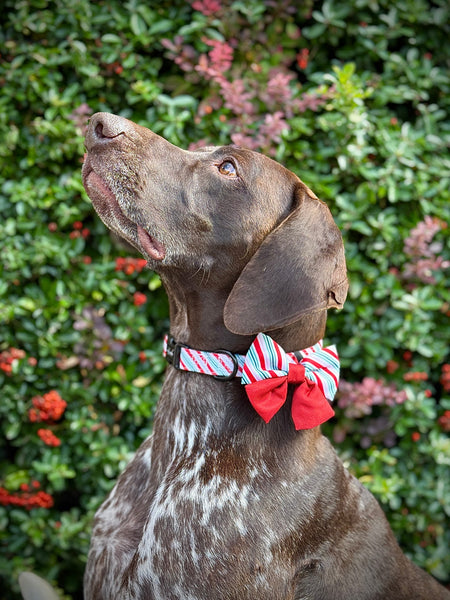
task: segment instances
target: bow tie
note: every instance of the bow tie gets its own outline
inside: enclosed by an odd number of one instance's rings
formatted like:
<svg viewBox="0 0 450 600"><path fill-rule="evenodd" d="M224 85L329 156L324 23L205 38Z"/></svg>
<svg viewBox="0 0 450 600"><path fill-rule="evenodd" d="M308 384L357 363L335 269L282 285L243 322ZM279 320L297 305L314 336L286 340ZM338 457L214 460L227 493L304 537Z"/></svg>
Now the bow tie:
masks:
<svg viewBox="0 0 450 600"><path fill-rule="evenodd" d="M293 353L287 353L268 335L259 333L246 355L234 354L224 350L213 352L198 350L177 342L171 337L165 336L163 355L176 369L211 375L218 379L227 381L236 377L241 377L251 404L267 424L286 402L289 384L294 385L291 413L296 429L308 429L318 426L333 416L334 412L328 401L332 401L336 392L339 378L339 360L335 346L323 347L322 341L309 348Z"/></svg>
<svg viewBox="0 0 450 600"><path fill-rule="evenodd" d="M261 332L253 342L245 358L242 375L242 381L249 399L256 412L268 423L284 404L287 398L288 384L294 385L291 412L296 429L311 429L323 423L335 414L327 399L332 400L336 392L339 376L339 360L334 346L323 348L321 343L295 354L288 354L271 338Z"/></svg>

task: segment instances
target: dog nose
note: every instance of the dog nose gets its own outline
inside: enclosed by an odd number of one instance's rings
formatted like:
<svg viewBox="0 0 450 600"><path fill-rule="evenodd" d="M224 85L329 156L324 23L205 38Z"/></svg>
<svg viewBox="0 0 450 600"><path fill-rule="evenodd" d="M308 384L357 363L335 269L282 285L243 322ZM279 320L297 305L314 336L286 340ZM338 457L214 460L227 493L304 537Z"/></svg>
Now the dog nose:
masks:
<svg viewBox="0 0 450 600"><path fill-rule="evenodd" d="M88 130L86 136L86 147L89 152L93 147L99 144L109 143L109 141L129 132L133 126L131 122L124 118L113 114L101 112L93 115L90 120Z"/></svg>

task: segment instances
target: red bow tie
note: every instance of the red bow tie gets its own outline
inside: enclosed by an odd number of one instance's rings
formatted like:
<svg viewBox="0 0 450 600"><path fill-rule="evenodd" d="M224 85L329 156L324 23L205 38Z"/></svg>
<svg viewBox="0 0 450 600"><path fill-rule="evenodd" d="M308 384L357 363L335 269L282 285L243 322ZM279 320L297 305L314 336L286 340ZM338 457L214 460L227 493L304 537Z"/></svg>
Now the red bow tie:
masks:
<svg viewBox="0 0 450 600"><path fill-rule="evenodd" d="M285 403L288 391L288 384L294 384L291 413L296 429L311 429L330 419L334 414L326 396L333 397L337 387L339 367L336 351L333 347L325 348L317 345L308 350L308 356L301 358L299 363L291 355L287 355L282 348L267 335L259 334L246 355L242 377L250 402L267 424Z"/></svg>

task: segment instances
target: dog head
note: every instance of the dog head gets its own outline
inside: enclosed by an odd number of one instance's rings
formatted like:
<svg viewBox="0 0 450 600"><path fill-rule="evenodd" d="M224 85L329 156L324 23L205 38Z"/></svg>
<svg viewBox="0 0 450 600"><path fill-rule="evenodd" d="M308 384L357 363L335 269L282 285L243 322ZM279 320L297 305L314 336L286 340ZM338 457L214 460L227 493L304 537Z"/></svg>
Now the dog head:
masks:
<svg viewBox="0 0 450 600"><path fill-rule="evenodd" d="M270 331L290 324L307 315L324 311L330 307L342 307L348 288L342 238L329 210L298 177L273 160L258 153L234 146L208 147L192 152L180 149L149 130L115 115L97 113L91 119L86 139L87 157L83 167L83 183L100 217L109 228L138 249L148 261L149 267L167 277L172 273L181 273L191 288L223 290L227 297L223 312L224 322L229 331L241 335L252 335L260 331Z"/></svg>

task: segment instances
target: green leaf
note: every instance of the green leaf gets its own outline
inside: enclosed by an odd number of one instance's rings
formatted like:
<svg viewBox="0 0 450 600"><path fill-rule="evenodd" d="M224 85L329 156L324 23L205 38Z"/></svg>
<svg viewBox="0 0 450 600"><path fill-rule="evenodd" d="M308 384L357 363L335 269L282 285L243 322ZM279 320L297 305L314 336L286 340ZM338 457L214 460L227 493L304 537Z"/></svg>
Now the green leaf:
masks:
<svg viewBox="0 0 450 600"><path fill-rule="evenodd" d="M135 13L131 15L130 22L130 27L135 36L140 36L147 32L147 26L143 18L139 14Z"/></svg>

